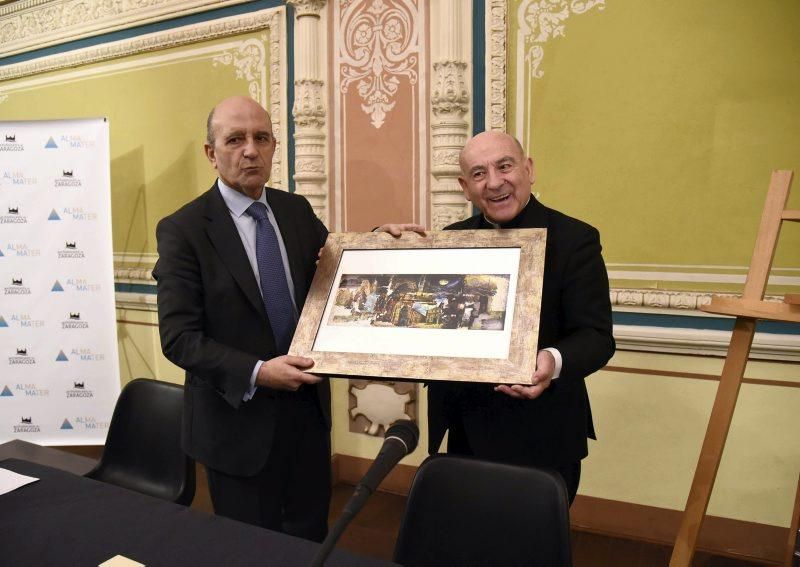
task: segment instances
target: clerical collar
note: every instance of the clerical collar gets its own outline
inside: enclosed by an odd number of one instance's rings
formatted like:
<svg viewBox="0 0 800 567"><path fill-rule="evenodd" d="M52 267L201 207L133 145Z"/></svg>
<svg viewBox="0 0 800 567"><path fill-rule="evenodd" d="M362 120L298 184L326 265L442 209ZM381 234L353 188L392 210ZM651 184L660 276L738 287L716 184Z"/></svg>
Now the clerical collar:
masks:
<svg viewBox="0 0 800 567"><path fill-rule="evenodd" d="M518 214L518 215L508 222L500 224L491 221L484 215L482 215L482 219L485 224L494 229L507 228L518 228L521 223L522 218L526 210L531 202L531 197L529 194L529 198L525 205Z"/></svg>

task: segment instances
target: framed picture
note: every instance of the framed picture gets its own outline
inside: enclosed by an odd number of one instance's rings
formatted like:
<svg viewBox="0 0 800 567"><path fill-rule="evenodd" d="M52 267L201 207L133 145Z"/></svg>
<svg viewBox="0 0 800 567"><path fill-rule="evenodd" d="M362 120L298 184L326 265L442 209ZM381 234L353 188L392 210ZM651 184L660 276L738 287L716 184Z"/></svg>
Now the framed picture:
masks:
<svg viewBox="0 0 800 567"><path fill-rule="evenodd" d="M546 235L546 229L431 231L425 238L410 232L397 239L386 233L340 233L328 235L289 353L312 358L316 362L311 372L318 374L379 379L440 380L530 384L535 368Z"/></svg>

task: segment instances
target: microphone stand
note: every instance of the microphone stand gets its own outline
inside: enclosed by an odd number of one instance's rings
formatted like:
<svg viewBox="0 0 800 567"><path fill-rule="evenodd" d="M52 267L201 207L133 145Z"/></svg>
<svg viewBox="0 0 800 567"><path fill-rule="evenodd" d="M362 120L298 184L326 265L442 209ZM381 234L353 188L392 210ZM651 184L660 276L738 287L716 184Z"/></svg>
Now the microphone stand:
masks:
<svg viewBox="0 0 800 567"><path fill-rule="evenodd" d="M352 497L343 510L342 513L330 530L327 536L323 542L312 562L310 567L322 567L325 561L346 528L356 515L367 499L372 493L366 486L359 484L356 488ZM355 507L353 503L359 504Z"/></svg>
<svg viewBox="0 0 800 567"><path fill-rule="evenodd" d="M311 567L322 567L325 561L349 523L363 507L369 497L377 488L380 483L395 465L406 455L414 451L417 445L419 434L416 424L408 420L401 420L393 424L386 432L384 443L373 464L356 487L353 494L346 504L340 516L321 545L311 564Z"/></svg>

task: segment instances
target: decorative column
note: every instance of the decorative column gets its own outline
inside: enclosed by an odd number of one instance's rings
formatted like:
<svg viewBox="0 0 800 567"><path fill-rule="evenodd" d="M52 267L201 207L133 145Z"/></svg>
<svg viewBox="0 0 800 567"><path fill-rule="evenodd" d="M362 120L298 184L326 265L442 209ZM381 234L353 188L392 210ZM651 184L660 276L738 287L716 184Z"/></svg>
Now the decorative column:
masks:
<svg viewBox="0 0 800 567"><path fill-rule="evenodd" d="M321 13L327 0L286 0L295 10L295 38L294 43L295 65L295 99L292 111L295 123L295 191L307 198L319 218L328 225L328 199L326 153L326 108L324 96L325 77L322 73L323 45L321 38L326 37L321 21Z"/></svg>
<svg viewBox="0 0 800 567"><path fill-rule="evenodd" d="M471 4L468 0L439 0L431 4L431 30L437 30L431 42L431 55L433 73L431 96L432 119L431 124L432 151L431 166L432 179L431 190L432 228L438 230L451 223L468 217L471 213L471 207L465 199L457 179L460 173L459 154L469 135L468 113L470 106L470 91L467 79L468 65L467 58L469 38Z"/></svg>

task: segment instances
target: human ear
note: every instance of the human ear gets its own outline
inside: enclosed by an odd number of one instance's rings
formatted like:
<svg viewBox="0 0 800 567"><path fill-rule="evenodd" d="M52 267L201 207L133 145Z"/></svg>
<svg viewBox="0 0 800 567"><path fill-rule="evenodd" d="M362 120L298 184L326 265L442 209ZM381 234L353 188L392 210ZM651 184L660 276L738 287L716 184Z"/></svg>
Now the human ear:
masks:
<svg viewBox="0 0 800 567"><path fill-rule="evenodd" d="M217 168L214 146L208 143L204 143L204 152L207 158L211 163L216 170L216 166Z"/></svg>
<svg viewBox="0 0 800 567"><path fill-rule="evenodd" d="M468 189L468 185L466 181L463 177L459 176L458 179L459 184L464 194L465 198L468 202L471 202L471 198Z"/></svg>

